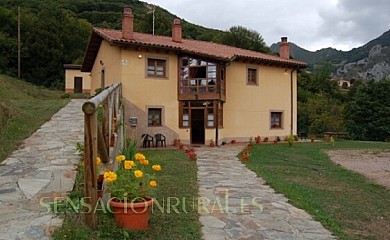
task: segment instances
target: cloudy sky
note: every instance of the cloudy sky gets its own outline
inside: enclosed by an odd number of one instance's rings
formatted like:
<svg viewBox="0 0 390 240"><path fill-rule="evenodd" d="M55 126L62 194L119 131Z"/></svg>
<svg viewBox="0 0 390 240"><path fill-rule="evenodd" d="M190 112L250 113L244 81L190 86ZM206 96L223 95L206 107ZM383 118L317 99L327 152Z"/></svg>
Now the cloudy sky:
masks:
<svg viewBox="0 0 390 240"><path fill-rule="evenodd" d="M384 32L390 29L390 0L144 0L147 2L160 6L181 18L192 23L211 28L226 30L235 25L243 26L255 30L261 34L268 46L280 40L280 36L287 36L289 40L309 50L315 51L327 47L332 47L341 50L349 50L358 47L379 36Z"/></svg>

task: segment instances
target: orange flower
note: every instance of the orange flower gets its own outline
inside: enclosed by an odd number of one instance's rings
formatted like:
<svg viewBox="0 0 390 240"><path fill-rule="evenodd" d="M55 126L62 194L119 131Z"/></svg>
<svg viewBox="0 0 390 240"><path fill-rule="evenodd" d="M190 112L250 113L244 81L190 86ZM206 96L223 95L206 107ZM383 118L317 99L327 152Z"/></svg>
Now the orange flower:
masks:
<svg viewBox="0 0 390 240"><path fill-rule="evenodd" d="M126 159L127 158L123 155L118 155L120 156L116 156L116 160L119 164L120 163Z"/></svg>
<svg viewBox="0 0 390 240"><path fill-rule="evenodd" d="M109 171L107 172L105 172L104 175L104 180L109 183L116 181L117 177L117 174L115 172Z"/></svg>
<svg viewBox="0 0 390 240"><path fill-rule="evenodd" d="M126 160L124 162L124 169L128 170L133 169L131 168L135 165L134 161Z"/></svg>
<svg viewBox="0 0 390 240"><path fill-rule="evenodd" d="M161 166L159 165L153 165L152 168L154 171L161 171Z"/></svg>
<svg viewBox="0 0 390 240"><path fill-rule="evenodd" d="M157 186L157 182L153 180L152 179L149 183L150 186L152 187L156 187Z"/></svg>
<svg viewBox="0 0 390 240"><path fill-rule="evenodd" d="M149 164L149 161L145 159L141 160L140 159L140 163L143 165L145 165L145 166Z"/></svg>
<svg viewBox="0 0 390 240"><path fill-rule="evenodd" d="M140 178L143 177L143 172L139 170L134 171L134 174L136 178Z"/></svg>

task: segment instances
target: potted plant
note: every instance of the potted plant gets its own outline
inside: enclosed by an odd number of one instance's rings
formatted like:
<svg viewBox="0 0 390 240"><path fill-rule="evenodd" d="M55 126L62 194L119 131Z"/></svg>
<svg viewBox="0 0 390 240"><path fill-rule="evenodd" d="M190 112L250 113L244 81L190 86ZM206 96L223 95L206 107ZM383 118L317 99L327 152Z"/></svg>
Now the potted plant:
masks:
<svg viewBox="0 0 390 240"><path fill-rule="evenodd" d="M214 143L213 139L211 139L210 142L209 146L211 147L215 147L215 141Z"/></svg>
<svg viewBox="0 0 390 240"><path fill-rule="evenodd" d="M137 152L137 144L135 139L132 139L126 142L125 147L121 150L122 154L116 157L117 167L116 171L108 171L104 173L104 180L106 183L106 189L111 195L109 202L111 209L114 214L114 220L120 227L132 230L147 230L149 217L153 203L153 200L151 196L153 190L157 185L155 174L161 170L161 165L151 165L143 154Z"/></svg>
<svg viewBox="0 0 390 240"><path fill-rule="evenodd" d="M196 149L191 147L190 146L187 150L186 148L186 152L187 156L191 159L190 160L196 161L197 159Z"/></svg>
<svg viewBox="0 0 390 240"><path fill-rule="evenodd" d="M258 135L259 136L255 137L255 142L256 144L260 144L261 140L261 137Z"/></svg>
<svg viewBox="0 0 390 240"><path fill-rule="evenodd" d="M175 138L174 142L174 146L179 147L181 144L181 140L179 138Z"/></svg>
<svg viewBox="0 0 390 240"><path fill-rule="evenodd" d="M264 140L264 142L268 142L269 138L268 140L268 137L265 137Z"/></svg>
<svg viewBox="0 0 390 240"><path fill-rule="evenodd" d="M244 148L241 152L240 154L243 162L249 162L250 158L250 149L246 148Z"/></svg>
<svg viewBox="0 0 390 240"><path fill-rule="evenodd" d="M234 138L232 141L231 139L231 144L235 144L236 142L236 140Z"/></svg>
<svg viewBox="0 0 390 240"><path fill-rule="evenodd" d="M309 133L309 137L312 143L314 143L316 138L316 134L312 133L310 135Z"/></svg>

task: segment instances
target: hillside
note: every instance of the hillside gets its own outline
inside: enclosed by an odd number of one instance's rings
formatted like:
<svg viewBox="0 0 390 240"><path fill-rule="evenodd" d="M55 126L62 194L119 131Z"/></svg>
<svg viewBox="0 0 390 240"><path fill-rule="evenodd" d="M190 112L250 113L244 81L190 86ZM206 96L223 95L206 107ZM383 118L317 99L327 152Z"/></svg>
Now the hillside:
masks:
<svg viewBox="0 0 390 240"><path fill-rule="evenodd" d="M327 48L312 52L302 48L293 43L290 44L290 55L294 58L308 63L310 69L314 68L319 64L325 61L329 62L333 68L331 70L336 78L369 80L367 79L380 79L390 77L390 30L360 47L347 51L341 51L331 48ZM271 44L271 50L276 53L278 53L279 43Z"/></svg>
<svg viewBox="0 0 390 240"><path fill-rule="evenodd" d="M22 78L35 84L58 89L64 89L64 73L63 64L68 63L81 64L88 41L93 26L120 29L123 9L124 5L131 5L135 16L134 21L134 30L138 32L152 33L153 27L152 14L148 14L148 3L134 0L79 0L75 1L71 0L18 0L20 6L21 44L21 68ZM1 0L0 5L0 59L0 74L5 74L11 76L16 76L17 68L17 19L18 7L14 0ZM183 37L191 39L204 40L222 43L229 32L206 28L188 22L183 19ZM161 8L156 6L155 15L155 34L162 35L170 35L174 15Z"/></svg>
<svg viewBox="0 0 390 240"><path fill-rule="evenodd" d="M56 91L52 91L42 87L38 87L32 84L13 78L2 75L0 75L0 163L8 153L18 146L21 141L30 135L40 126L49 119L56 112L68 102L68 100L60 98L62 92Z"/></svg>

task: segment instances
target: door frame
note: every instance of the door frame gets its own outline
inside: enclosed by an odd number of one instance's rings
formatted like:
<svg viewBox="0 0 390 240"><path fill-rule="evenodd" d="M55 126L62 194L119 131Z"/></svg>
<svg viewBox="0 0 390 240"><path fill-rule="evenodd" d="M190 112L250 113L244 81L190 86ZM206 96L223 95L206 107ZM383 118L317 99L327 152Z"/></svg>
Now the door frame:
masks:
<svg viewBox="0 0 390 240"><path fill-rule="evenodd" d="M83 91L83 77L75 76L74 79L74 93L82 93Z"/></svg>
<svg viewBox="0 0 390 240"><path fill-rule="evenodd" d="M205 121L205 116L206 108L200 107L195 107L191 109L191 121L190 136L190 140L191 144L205 144L205 137L206 132ZM200 111L203 111L203 122L202 120L203 125L202 128L198 127L197 129L200 131L202 131L204 132L200 135L203 135L203 139L194 142L194 136L193 138L194 130L192 129L196 128L194 122L193 116L193 112L198 112L199 116L200 115Z"/></svg>

